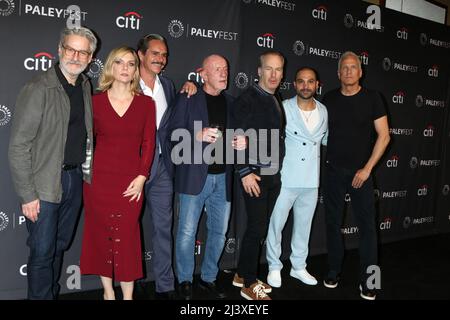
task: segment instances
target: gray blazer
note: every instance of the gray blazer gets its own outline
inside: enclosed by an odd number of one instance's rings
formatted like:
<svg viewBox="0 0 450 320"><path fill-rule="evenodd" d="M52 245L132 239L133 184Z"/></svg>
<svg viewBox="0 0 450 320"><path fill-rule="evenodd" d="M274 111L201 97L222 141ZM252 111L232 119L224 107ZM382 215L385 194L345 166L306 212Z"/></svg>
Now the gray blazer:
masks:
<svg viewBox="0 0 450 320"><path fill-rule="evenodd" d="M60 203L62 196L61 173L64 157L64 153L70 114L70 101L56 74L55 69L51 69L35 77L22 88L17 99L13 117L9 148L9 160L12 178L15 189L22 203L26 203L38 199L54 203ZM86 76L82 75L83 79L82 83L85 112L85 123L87 132L86 161L83 165L84 179L89 182L91 178L92 144L93 139L92 126L92 115L91 86Z"/></svg>

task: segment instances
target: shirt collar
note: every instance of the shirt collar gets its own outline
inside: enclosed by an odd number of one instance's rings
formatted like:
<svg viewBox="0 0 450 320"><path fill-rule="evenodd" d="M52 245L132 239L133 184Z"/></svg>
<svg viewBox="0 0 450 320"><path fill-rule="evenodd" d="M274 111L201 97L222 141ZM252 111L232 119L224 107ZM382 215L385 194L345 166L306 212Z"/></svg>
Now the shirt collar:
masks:
<svg viewBox="0 0 450 320"><path fill-rule="evenodd" d="M158 75L156 75L155 79L155 83L154 90L147 86L142 78L140 78L140 86L142 90L142 91L146 91L150 90L154 94L161 85L161 83Z"/></svg>

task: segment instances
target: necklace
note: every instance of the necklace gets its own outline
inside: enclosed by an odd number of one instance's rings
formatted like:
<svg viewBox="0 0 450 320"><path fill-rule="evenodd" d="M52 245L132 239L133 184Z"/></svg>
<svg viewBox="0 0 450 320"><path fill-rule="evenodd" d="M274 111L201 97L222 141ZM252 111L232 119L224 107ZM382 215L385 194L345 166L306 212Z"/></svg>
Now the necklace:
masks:
<svg viewBox="0 0 450 320"><path fill-rule="evenodd" d="M314 110L314 109L310 111L305 111L300 108L299 108L301 113L303 116L307 124L309 121L309 120L311 117Z"/></svg>

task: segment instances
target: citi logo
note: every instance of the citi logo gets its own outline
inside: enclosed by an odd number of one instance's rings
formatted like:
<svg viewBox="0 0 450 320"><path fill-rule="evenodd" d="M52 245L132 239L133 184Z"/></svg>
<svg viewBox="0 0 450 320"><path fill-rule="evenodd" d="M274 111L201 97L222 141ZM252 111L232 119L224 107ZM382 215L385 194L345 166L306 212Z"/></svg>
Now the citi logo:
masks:
<svg viewBox="0 0 450 320"><path fill-rule="evenodd" d="M396 104L402 104L404 103L405 93L401 91L397 92L392 98L392 102Z"/></svg>
<svg viewBox="0 0 450 320"><path fill-rule="evenodd" d="M274 40L274 35L270 33L266 33L259 37L258 37L256 42L259 47L272 48L273 48Z"/></svg>
<svg viewBox="0 0 450 320"><path fill-rule="evenodd" d="M32 71L46 71L52 67L53 61L56 58L49 53L45 52L40 52L31 57L24 60L24 65L25 69Z"/></svg>
<svg viewBox="0 0 450 320"><path fill-rule="evenodd" d="M323 20L327 20L327 9L325 6L321 5L316 8L312 10L312 14L313 18Z"/></svg>
<svg viewBox="0 0 450 320"><path fill-rule="evenodd" d="M408 38L408 29L404 27L402 28L396 32L396 35L398 39L400 39L407 40Z"/></svg>
<svg viewBox="0 0 450 320"><path fill-rule="evenodd" d="M432 137L434 136L434 132L435 128L431 125L428 125L426 129L424 129L423 133L424 137Z"/></svg>
<svg viewBox="0 0 450 320"><path fill-rule="evenodd" d="M433 65L432 67L428 69L428 73L427 71L428 76L437 78L438 77L438 73L439 73L438 67L437 65Z"/></svg>
<svg viewBox="0 0 450 320"><path fill-rule="evenodd" d="M192 80L198 83L204 83L204 81L202 77L200 76L199 72L190 72L188 75L187 79L190 80Z"/></svg>
<svg viewBox="0 0 450 320"><path fill-rule="evenodd" d="M135 30L139 30L140 26L140 21L143 17L139 14L136 12L131 11L126 13L122 16L117 17L116 20L116 25L120 28L130 29Z"/></svg>
<svg viewBox="0 0 450 320"><path fill-rule="evenodd" d="M386 165L389 168L398 167L398 165L399 157L395 155L393 155L391 159L387 160Z"/></svg>
<svg viewBox="0 0 450 320"><path fill-rule="evenodd" d="M385 218L380 224L380 230L389 230L391 228L392 220L391 218Z"/></svg>
<svg viewBox="0 0 450 320"><path fill-rule="evenodd" d="M428 186L426 185L421 186L418 190L417 193L418 196L426 196L428 192Z"/></svg>
<svg viewBox="0 0 450 320"><path fill-rule="evenodd" d="M368 52L364 51L365 52L361 52L359 56L360 59L362 64L364 65L368 65L369 63L369 56Z"/></svg>

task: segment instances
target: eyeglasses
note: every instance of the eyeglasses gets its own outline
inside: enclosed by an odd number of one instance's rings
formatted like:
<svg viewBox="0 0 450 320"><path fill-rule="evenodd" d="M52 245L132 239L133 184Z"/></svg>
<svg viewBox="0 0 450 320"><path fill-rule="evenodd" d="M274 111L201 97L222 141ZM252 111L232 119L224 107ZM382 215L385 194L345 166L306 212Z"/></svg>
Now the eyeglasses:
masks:
<svg viewBox="0 0 450 320"><path fill-rule="evenodd" d="M78 54L79 57L83 59L87 59L91 54L91 52L90 51L82 50L74 50L76 49L69 47L71 46L63 45L62 46L67 56L75 56L75 54Z"/></svg>

